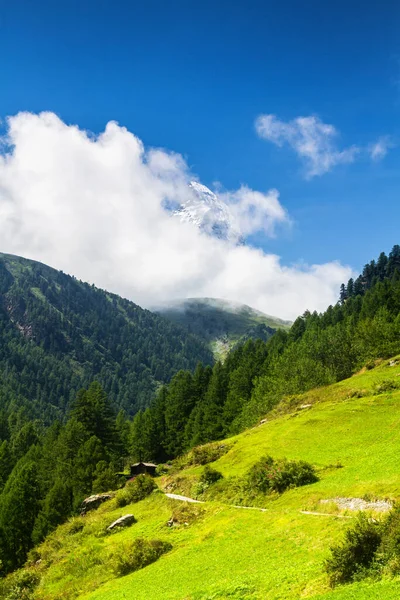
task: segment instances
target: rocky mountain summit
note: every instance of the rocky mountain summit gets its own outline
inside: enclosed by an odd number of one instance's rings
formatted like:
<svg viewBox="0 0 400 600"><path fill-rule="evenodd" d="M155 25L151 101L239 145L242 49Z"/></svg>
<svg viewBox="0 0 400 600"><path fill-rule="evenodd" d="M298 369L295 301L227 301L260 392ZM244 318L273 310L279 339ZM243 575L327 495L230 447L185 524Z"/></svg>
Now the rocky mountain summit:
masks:
<svg viewBox="0 0 400 600"><path fill-rule="evenodd" d="M195 224L201 231L213 237L228 241L234 244L244 244L244 239L235 218L228 205L222 201L207 187L193 180L189 185L189 193L186 201L174 210L173 214L183 222L187 222Z"/></svg>

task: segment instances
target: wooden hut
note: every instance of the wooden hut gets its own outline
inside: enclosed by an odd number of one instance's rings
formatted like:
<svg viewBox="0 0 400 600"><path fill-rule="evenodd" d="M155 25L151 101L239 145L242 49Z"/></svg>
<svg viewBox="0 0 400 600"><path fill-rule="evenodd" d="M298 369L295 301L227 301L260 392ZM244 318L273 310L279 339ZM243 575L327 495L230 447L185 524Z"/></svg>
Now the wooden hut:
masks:
<svg viewBox="0 0 400 600"><path fill-rule="evenodd" d="M156 475L155 474L156 469L157 465L150 463L143 462L139 462L130 466L130 477L134 477L140 474L148 474L152 476Z"/></svg>

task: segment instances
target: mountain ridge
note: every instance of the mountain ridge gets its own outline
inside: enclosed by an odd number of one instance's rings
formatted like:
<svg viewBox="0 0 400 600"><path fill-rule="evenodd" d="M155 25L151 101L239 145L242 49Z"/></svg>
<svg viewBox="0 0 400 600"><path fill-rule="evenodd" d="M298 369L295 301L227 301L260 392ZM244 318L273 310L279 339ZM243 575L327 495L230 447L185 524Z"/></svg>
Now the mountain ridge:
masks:
<svg viewBox="0 0 400 600"><path fill-rule="evenodd" d="M278 329L287 330L292 323L266 314L247 305L218 298L202 297L204 298L187 298L166 302L152 308L157 313L187 328L188 331L201 337L211 345L217 357L224 357L227 351L236 344L251 339L261 339L266 342Z"/></svg>
<svg viewBox="0 0 400 600"><path fill-rule="evenodd" d="M97 377L117 407L132 413L147 406L159 385L166 382L180 368L194 368L199 360L210 365L213 361L212 354L202 341L178 326L130 301L86 283L42 263L14 255L0 253L0 375L9 388L9 393L36 407L41 415L47 406L54 405L56 415L64 412L78 389L87 385Z"/></svg>

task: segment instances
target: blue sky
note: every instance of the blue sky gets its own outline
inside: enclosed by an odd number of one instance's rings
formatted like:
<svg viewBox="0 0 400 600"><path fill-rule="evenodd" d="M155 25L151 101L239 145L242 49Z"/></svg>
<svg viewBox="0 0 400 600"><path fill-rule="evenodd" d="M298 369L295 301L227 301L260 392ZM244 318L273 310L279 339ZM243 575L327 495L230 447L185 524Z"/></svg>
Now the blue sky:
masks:
<svg viewBox="0 0 400 600"><path fill-rule="evenodd" d="M338 260L358 270L366 262L399 241L400 133L400 5L396 2L361 2L353 0L330 2L313 1L227 2L220 0L195 2L74 1L18 0L0 3L0 116L13 115L22 110L36 113L44 110L55 112L64 122L100 133L110 119L117 121L141 138L147 146L163 147L181 153L202 182L211 187L218 181L227 189L237 189L242 183L263 192L276 187L293 223L273 239L256 234L251 242L281 256L284 265L299 261L318 263ZM323 174L307 178L301 157L283 140L280 145L259 137L254 124L260 114L273 114L284 124L297 118L313 116L335 127L337 152L355 145L361 149L352 162L336 165ZM368 149L382 137L391 143L383 160L371 160Z"/></svg>

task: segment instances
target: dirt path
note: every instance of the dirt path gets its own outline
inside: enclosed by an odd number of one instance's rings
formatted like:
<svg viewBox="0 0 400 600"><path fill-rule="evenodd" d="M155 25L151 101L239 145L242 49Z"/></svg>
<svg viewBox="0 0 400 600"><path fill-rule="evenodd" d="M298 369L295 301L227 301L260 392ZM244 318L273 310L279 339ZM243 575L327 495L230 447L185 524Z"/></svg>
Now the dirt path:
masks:
<svg viewBox="0 0 400 600"><path fill-rule="evenodd" d="M165 495L169 498L174 499L180 501L185 501L191 503L204 503L204 501L201 501L197 500L181 495L169 493L165 493ZM240 509L257 510L263 512L267 512L267 509L263 508L234 505L225 505L233 508Z"/></svg>
<svg viewBox="0 0 400 600"><path fill-rule="evenodd" d="M318 511L311 511L301 510L300 513L306 515L321 516L325 517L338 518L352 519L353 517L352 516L344 515L333 514L317 512Z"/></svg>
<svg viewBox="0 0 400 600"><path fill-rule="evenodd" d="M205 503L202 501L200 501L181 495L169 493L165 493L165 495L169 498L180 501L185 501L191 503Z"/></svg>

